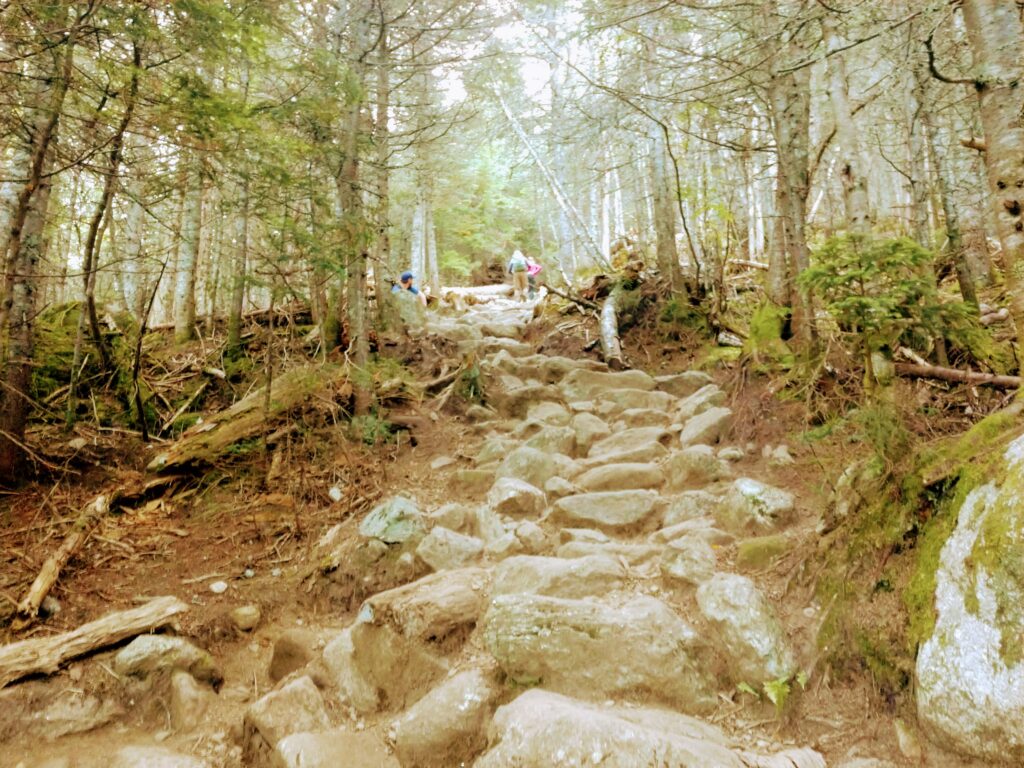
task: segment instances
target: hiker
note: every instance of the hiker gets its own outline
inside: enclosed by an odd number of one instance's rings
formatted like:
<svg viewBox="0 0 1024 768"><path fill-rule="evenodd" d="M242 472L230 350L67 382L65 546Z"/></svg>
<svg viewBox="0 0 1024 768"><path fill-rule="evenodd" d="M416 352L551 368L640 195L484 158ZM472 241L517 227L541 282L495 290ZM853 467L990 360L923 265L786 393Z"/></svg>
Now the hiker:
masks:
<svg viewBox="0 0 1024 768"><path fill-rule="evenodd" d="M531 257L527 257L527 267L528 295L530 300L536 299L537 291L537 275L542 271L543 267Z"/></svg>
<svg viewBox="0 0 1024 768"><path fill-rule="evenodd" d="M414 274L410 271L406 271L401 274L399 284L392 286L392 292L397 294L403 291L407 291L418 298L419 302L426 308L427 302L426 295L414 285Z"/></svg>
<svg viewBox="0 0 1024 768"><path fill-rule="evenodd" d="M509 262L507 272L512 275L513 297L516 300L523 301L527 300L528 281L528 266L527 259L520 250L516 249L513 254Z"/></svg>

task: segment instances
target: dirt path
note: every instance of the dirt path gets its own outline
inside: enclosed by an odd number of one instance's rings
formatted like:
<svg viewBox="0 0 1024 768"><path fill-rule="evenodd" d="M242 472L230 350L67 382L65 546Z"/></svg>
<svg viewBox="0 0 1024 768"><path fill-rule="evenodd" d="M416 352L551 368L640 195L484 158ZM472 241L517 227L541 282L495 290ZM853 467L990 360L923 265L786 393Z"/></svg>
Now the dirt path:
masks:
<svg viewBox="0 0 1024 768"><path fill-rule="evenodd" d="M872 711L865 690L822 681L814 641L821 607L789 590L818 513L772 482L788 470L784 451L762 456L762 445L731 445L732 417L725 393L703 372L684 372L656 377L634 370L613 373L594 362L540 355L521 340L534 309L486 291L463 316L430 318L430 331L454 339L477 360L484 403L430 432L390 474L395 494L368 515L329 530L309 557L281 574L297 598L245 631L245 612L230 617L215 660L194 643L152 640L78 662L48 680L25 682L0 693L0 738L7 741L0 763L33 768L239 766L686 766L882 768L914 754L913 732L901 747L891 720Z"/></svg>

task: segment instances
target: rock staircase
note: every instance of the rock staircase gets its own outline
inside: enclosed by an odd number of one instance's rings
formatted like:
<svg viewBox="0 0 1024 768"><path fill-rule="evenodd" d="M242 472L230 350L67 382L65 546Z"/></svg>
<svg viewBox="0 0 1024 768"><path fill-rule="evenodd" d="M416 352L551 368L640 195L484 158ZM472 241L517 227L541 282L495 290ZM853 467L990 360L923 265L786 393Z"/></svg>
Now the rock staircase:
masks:
<svg viewBox="0 0 1024 768"><path fill-rule="evenodd" d="M454 501L429 508L416 502L417 488L404 489L361 519L329 530L317 546L311 579L318 593L353 610L354 618L345 628L282 627L269 667L272 691L240 707L226 735L216 715L219 697L191 674L197 663L193 652L162 650L157 667L172 672L166 695L177 722L167 745L125 746L103 766L269 766L296 768L351 766L534 768L601 766L605 768L822 768L826 760L809 747L777 741L775 723L735 731L711 721L742 684L756 690L773 681L795 681L798 659L775 609L754 580L736 572L736 545L750 557L786 546L781 534L794 519L794 496L735 471L745 451L728 443L732 415L723 392L704 373L689 371L655 378L637 369L614 372L593 361L541 355L521 339L533 308L495 297L457 318L433 317L430 330L456 340L478 359L487 400L465 416L480 445L472 462L438 461L435 476ZM65 756L45 766L75 766L74 756Z"/></svg>

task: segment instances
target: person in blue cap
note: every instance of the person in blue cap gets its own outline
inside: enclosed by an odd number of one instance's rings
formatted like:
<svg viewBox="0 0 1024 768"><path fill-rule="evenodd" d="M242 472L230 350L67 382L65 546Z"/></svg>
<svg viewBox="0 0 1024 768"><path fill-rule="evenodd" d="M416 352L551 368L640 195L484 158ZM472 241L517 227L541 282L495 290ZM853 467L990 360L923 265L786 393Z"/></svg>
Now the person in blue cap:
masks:
<svg viewBox="0 0 1024 768"><path fill-rule="evenodd" d="M400 276L400 283L392 286L392 293L399 293L403 291L407 291L417 297L420 302L424 307L427 306L426 296L414 285L414 274L410 271L405 271Z"/></svg>

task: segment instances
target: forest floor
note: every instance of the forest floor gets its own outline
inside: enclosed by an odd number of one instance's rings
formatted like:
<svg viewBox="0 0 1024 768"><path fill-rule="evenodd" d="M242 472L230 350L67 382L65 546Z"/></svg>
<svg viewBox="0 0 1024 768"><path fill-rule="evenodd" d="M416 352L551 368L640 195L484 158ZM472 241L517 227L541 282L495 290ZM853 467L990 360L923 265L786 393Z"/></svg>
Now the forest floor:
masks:
<svg viewBox="0 0 1024 768"><path fill-rule="evenodd" d="M0 634L3 641L39 638L74 628L115 608L131 607L157 595L176 595L190 606L176 628L219 660L225 680L218 706L199 735L174 733L167 718L144 708L108 720L111 724L50 741L45 727L12 732L0 726L4 765L86 767L105 762L114 749L126 744L160 744L209 759L211 765L238 765L241 713L273 687L266 674L280 634L299 627L341 629L356 615L308 592L309 576L319 537L330 527L366 513L380 500L398 493L411 494L424 510L452 502L479 503L479 494L446 480L444 472L471 464L487 434L464 416L467 402L456 396L438 413L430 400L394 403L389 416L415 426L369 445L327 419L284 449L283 460L258 445L219 462L200 476L186 471L167 494L105 518L82 551L63 571L47 606L52 613L25 632ZM799 439L807 429L807 410L795 400L780 400L770 379L742 376L729 365L708 371L727 394L734 417L729 442L745 452L732 468L736 477L752 477L795 494L798 514L785 530L792 547L769 565L749 573L777 611L810 682L779 717L770 705L739 691L722 697L710 720L748 748L807 746L819 751L832 766L860 757L884 759L896 765L963 766L963 760L944 755L915 734L912 715L878 693L867 672L834 678L815 643L824 607L816 603L814 562L819 540L815 532L834 482L850 459L850 447L837 444L814 447ZM99 491L119 482L129 485L146 477L146 466L159 445L141 443L136 436L81 426L65 442L77 439L63 475L58 470L6 497L0 516L0 599L14 607L79 510ZM0 714L21 706L41 708L54 691L112 691L116 682L108 666L85 659L52 678L30 680L0 692ZM681 372L695 364L696 342L685 338L670 341L642 326L623 336L627 358L652 375ZM591 319L554 316L527 325L521 340L544 354L597 358L583 350L598 332ZM385 744L393 714L358 719L351 765L397 765ZM415 375L428 380L444 370L446 347L441 342L434 353L405 354ZM239 632L227 615L241 605L258 605L262 619L253 632ZM776 462L762 448L786 445L793 463ZM222 580L227 591L216 595L209 587ZM735 557L735 547L726 547L724 560Z"/></svg>

